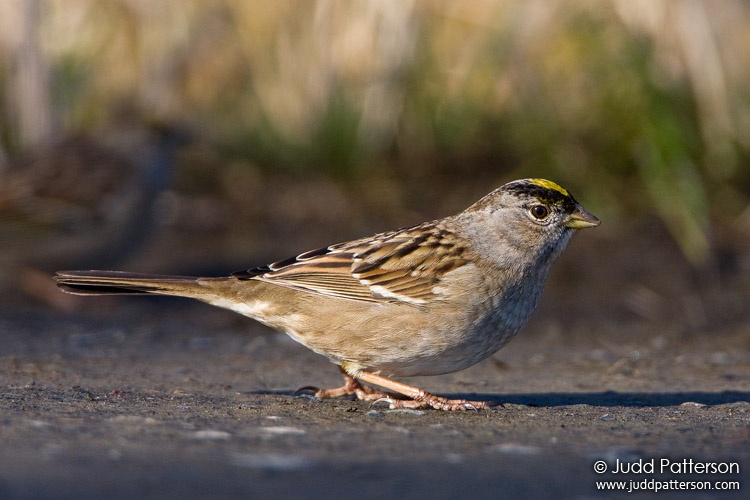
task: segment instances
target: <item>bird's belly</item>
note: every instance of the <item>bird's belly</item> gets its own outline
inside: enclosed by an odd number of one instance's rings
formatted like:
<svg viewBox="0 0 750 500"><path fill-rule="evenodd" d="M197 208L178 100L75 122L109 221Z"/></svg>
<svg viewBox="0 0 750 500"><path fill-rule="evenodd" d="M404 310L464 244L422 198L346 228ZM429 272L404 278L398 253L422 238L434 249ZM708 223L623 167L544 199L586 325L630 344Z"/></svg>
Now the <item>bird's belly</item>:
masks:
<svg viewBox="0 0 750 500"><path fill-rule="evenodd" d="M471 367L497 352L503 347L518 333L518 329L512 330L501 328L493 330L470 331L445 333L441 335L434 335L433 345L418 352L399 352L389 359L374 360L368 368L372 371L378 371L387 376L424 376L437 375L455 372ZM455 341L459 337L462 341Z"/></svg>
<svg viewBox="0 0 750 500"><path fill-rule="evenodd" d="M345 361L351 366L388 376L412 376L445 374L465 369L483 360L498 351L516 335L525 322L490 314L472 323L462 316L447 314L441 315L441 322L436 326L427 312L425 318L410 312L400 317L391 310L388 316L362 315L363 321L353 318L325 331L300 332L287 328L283 328L292 338L337 364Z"/></svg>
<svg viewBox="0 0 750 500"><path fill-rule="evenodd" d="M282 311L271 308L242 312L274 328L284 332L298 342L338 364L346 361L348 366L389 376L410 376L443 374L465 369L494 354L512 339L525 323L536 302L511 300L501 297L482 302L477 302L470 308L458 308L447 302L422 308L407 304L353 302L343 309L339 300L316 297L314 303L307 303L307 297L297 295Z"/></svg>

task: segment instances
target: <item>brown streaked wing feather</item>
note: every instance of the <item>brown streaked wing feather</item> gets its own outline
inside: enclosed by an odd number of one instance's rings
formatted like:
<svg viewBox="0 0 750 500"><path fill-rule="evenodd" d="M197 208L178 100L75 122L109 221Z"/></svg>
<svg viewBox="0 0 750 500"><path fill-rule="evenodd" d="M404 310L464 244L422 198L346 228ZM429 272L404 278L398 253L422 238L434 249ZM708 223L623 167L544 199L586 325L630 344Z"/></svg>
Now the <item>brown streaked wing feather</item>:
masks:
<svg viewBox="0 0 750 500"><path fill-rule="evenodd" d="M377 302L383 300L409 303L418 305L434 297L434 288L445 273L462 265L467 261L462 256L464 250L455 238L445 238L447 232L430 223L414 227L376 235L372 237L339 244L302 254L295 259L289 259L238 275L261 280L280 285L341 298Z"/></svg>

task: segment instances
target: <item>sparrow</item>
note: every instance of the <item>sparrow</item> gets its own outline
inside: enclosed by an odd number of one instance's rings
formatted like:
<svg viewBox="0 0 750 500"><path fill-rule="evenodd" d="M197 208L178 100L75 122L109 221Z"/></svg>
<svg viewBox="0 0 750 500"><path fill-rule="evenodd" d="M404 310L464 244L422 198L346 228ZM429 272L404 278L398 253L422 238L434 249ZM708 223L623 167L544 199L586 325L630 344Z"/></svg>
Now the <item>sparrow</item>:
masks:
<svg viewBox="0 0 750 500"><path fill-rule="evenodd" d="M432 408L440 410L489 409L490 402L443 398L392 378L444 374L466 369L499 351L521 330L535 309L551 266L577 230L601 223L562 186L542 178L520 179L503 185L456 215L305 252L295 257L220 277L195 277L142 274L117 271L60 271L55 275L58 285L66 292L83 295L134 294L158 294L192 298L245 315L282 332L337 365L344 376L344 385L333 389L312 388L319 399L352 395L361 400L387 402L391 408Z"/></svg>

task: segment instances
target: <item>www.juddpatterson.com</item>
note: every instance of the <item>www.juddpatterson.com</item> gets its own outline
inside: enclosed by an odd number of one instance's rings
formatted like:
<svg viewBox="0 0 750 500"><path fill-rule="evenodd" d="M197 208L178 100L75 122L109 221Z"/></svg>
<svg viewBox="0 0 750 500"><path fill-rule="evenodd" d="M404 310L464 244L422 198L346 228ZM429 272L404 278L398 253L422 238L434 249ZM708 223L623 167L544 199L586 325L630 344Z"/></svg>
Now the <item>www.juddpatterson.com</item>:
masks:
<svg viewBox="0 0 750 500"><path fill-rule="evenodd" d="M688 458L680 460L663 458L659 459L641 459L628 462L616 459L614 463L610 464L603 460L596 461L593 466L594 472L601 475L606 473L620 475L633 474L637 475L648 474L667 474L674 475L678 474L701 475L735 475L740 473L740 464L736 462L706 462L698 461ZM629 492L640 491L649 491L656 492L664 490L740 490L740 481L721 480L705 481L671 479L664 479L652 478L639 479L596 481L597 490L616 490Z"/></svg>

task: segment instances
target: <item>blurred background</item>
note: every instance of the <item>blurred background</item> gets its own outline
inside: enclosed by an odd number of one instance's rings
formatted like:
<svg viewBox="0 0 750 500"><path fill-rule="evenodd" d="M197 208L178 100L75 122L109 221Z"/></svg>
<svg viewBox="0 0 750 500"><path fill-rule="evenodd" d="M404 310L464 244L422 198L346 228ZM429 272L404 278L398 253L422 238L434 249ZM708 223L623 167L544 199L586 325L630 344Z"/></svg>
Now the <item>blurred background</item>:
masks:
<svg viewBox="0 0 750 500"><path fill-rule="evenodd" d="M0 283L59 302L45 291L47 274L55 269L116 267L147 271L224 274L319 246L458 212L493 188L518 177L549 177L570 189L604 224L573 244L555 283L598 299L613 298L617 311L643 318L676 318L695 327L745 317L750 256L750 3L740 0L717 3L695 0L525 1L503 0L298 1L188 0L8 0L0 3L0 263L6 268Z"/></svg>

